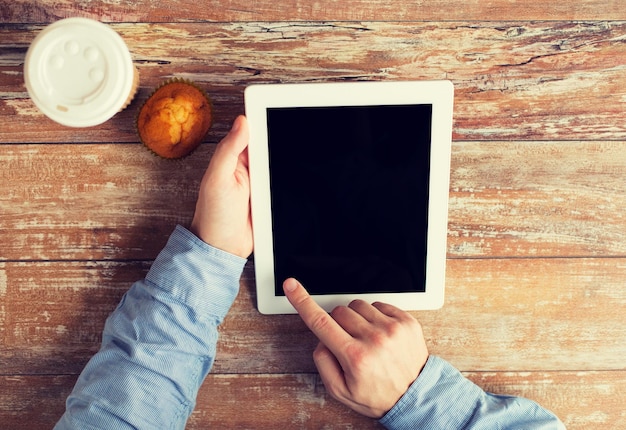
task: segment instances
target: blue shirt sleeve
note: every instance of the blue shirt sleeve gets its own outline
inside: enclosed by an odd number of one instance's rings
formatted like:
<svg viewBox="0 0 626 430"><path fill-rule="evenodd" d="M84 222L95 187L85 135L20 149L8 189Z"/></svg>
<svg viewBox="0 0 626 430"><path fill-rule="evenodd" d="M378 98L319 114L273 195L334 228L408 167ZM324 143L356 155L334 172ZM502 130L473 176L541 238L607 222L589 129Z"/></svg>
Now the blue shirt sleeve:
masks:
<svg viewBox="0 0 626 430"><path fill-rule="evenodd" d="M194 407L198 390L212 366L216 351L217 329L234 301L239 289L239 280L246 260L211 247L182 227L177 226L166 246L157 257L145 279L135 283L122 299L119 305L106 322L100 351L91 359L83 371L66 403L66 411L54 429L183 429Z"/></svg>
<svg viewBox="0 0 626 430"><path fill-rule="evenodd" d="M216 351L217 329L234 301L239 289L239 280L246 260L211 247L183 228L178 226L155 261L145 279L134 284L106 322L100 351L87 363L66 403L66 411L54 429L183 429L194 407L198 390L212 366ZM394 407L380 421L387 429L509 429L513 428L564 429L563 425L554 415L527 399L489 394L465 378L452 366L438 357L431 356L417 379Z"/></svg>
<svg viewBox="0 0 626 430"><path fill-rule="evenodd" d="M536 403L527 399L517 397L496 395L485 392L479 387L467 379L454 367L439 357L430 356L420 375L398 402L380 421L386 428L395 430L414 429L444 430L453 429L493 430L502 429L566 429L555 415L541 407Z"/></svg>

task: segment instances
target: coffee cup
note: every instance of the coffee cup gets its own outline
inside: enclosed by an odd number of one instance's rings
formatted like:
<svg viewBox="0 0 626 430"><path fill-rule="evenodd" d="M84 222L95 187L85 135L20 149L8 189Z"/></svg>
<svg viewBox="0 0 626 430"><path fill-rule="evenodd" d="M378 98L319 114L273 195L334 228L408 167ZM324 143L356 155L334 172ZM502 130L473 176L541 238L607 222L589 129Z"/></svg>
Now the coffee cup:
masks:
<svg viewBox="0 0 626 430"><path fill-rule="evenodd" d="M104 123L129 104L137 91L139 76L128 49L122 37L109 26L95 20L83 18L67 18L56 22L43 29L32 42L27 52L24 68L25 82L29 95L37 107L49 118L63 125L73 127L89 127Z"/></svg>

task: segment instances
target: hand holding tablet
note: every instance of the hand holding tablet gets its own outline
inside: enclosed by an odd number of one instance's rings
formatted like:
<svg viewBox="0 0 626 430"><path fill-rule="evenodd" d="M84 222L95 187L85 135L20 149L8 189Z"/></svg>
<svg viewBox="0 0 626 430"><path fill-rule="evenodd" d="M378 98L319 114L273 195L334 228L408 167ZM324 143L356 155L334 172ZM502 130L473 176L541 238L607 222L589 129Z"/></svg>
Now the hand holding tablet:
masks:
<svg viewBox="0 0 626 430"><path fill-rule="evenodd" d="M247 122L245 116L239 116L235 121L231 130L218 145L201 182L199 196L190 229L193 233L205 242L224 251L246 258L252 253L253 247L252 227L250 216L250 197L247 148L249 139Z"/></svg>
<svg viewBox="0 0 626 430"><path fill-rule="evenodd" d="M453 90L451 82L382 82L264 85L250 86L245 91L246 112L250 127L249 157L258 309L263 313L294 313L282 290L282 281L294 276L306 285L313 298L327 311L358 298L368 302L382 301L406 309L433 309L442 307L444 292Z"/></svg>

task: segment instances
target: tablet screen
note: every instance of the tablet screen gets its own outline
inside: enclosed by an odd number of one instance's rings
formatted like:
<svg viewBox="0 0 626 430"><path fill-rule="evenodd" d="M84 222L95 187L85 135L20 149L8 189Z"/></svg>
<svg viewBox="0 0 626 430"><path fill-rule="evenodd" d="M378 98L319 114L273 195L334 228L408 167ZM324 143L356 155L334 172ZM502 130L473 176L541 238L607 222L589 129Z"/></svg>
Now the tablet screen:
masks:
<svg viewBox="0 0 626 430"><path fill-rule="evenodd" d="M432 104L407 105L267 108L267 121L275 281L275 295L283 295L282 282L290 276L299 279L312 295L359 293L424 292L425 286L432 114Z"/></svg>

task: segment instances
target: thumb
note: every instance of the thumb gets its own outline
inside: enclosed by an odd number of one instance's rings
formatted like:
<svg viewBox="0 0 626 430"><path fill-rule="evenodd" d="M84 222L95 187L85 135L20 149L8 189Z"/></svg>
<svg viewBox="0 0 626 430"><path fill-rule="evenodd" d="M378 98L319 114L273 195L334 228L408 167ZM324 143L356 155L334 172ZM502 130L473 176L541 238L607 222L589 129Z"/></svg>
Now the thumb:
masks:
<svg viewBox="0 0 626 430"><path fill-rule="evenodd" d="M313 353L314 362L324 385L331 396L338 400L346 398L349 391L346 381L344 372L338 360L335 356L324 344L320 342Z"/></svg>
<svg viewBox="0 0 626 430"><path fill-rule="evenodd" d="M245 116L239 115L235 120L230 131L222 140L218 145L212 158L210 164L214 164L214 169L218 175L231 175L236 169L241 155L248 146L249 138L249 133L247 120Z"/></svg>

